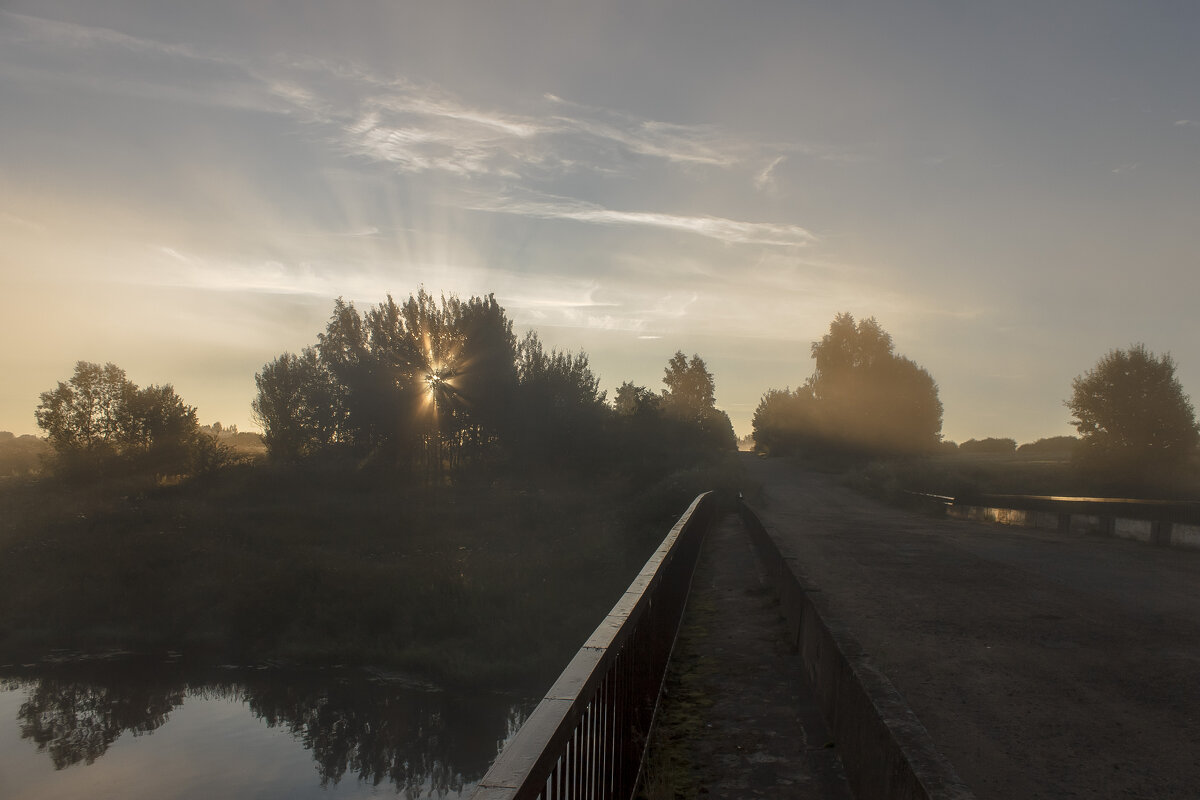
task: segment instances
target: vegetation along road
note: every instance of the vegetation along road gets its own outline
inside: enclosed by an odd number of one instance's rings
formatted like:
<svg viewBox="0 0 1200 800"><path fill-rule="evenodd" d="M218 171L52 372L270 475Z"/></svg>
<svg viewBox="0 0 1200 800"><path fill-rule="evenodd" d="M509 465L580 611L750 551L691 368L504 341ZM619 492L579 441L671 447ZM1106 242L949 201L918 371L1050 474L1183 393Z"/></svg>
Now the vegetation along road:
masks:
<svg viewBox="0 0 1200 800"><path fill-rule="evenodd" d="M746 459L750 478L764 487L755 504L785 556L794 557L810 583L823 593L835 618L848 625L875 663L893 682L967 785L981 798L1094 797L1195 797L1200 783L1200 680L1200 553L1155 547L1116 539L930 518L880 505L782 459Z"/></svg>

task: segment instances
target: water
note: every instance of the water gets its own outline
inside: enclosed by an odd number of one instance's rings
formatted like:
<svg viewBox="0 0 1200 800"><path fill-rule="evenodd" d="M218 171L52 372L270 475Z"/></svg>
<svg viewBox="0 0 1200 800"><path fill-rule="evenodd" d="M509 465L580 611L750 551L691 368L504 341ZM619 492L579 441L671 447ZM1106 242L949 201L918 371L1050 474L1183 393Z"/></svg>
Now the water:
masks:
<svg viewBox="0 0 1200 800"><path fill-rule="evenodd" d="M500 695L465 695L436 691L384 674L352 670L221 669L198 672L175 664L125 658L20 668L0 667L0 798L7 800L127 799L274 798L458 797L467 795L531 707L529 703Z"/></svg>

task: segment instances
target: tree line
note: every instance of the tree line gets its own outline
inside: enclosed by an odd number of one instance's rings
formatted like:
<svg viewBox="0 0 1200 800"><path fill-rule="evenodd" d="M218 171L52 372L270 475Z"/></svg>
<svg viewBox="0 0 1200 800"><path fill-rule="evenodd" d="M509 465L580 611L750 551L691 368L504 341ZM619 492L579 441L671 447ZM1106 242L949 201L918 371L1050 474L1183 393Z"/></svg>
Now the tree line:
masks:
<svg viewBox="0 0 1200 800"><path fill-rule="evenodd" d="M390 296L364 313L339 297L315 344L271 360L255 375L257 393L251 405L270 459L283 462L346 456L432 478L506 466L593 469L625 468L659 474L736 448L729 417L715 407L715 380L701 357L677 352L666 364L661 391L625 381L609 402L584 353L545 348L535 331L520 338L494 295L435 298L423 289L399 304ZM892 338L873 317L859 321L842 312L810 350L815 370L797 389L769 389L753 415L753 444L765 454L929 454L953 444L941 441L942 407L936 382L925 369L896 351ZM218 427L199 426L196 413L168 384L137 387L118 366L78 362L73 376L42 395L35 416L54 452L55 469L68 474L94 474L115 470L191 475L215 468L230 458ZM1067 405L1080 438L1056 437L1020 447L1021 452L1060 452L1071 445L1076 462L1096 475L1152 475L1177 468L1195 453L1200 437L1193 406L1176 378L1174 360L1135 344L1126 350L1113 350L1073 382ZM1011 453L1017 448L1013 439L990 438L957 445L962 452Z"/></svg>
<svg viewBox="0 0 1200 800"><path fill-rule="evenodd" d="M636 472L662 474L736 449L730 418L715 407L715 383L702 358L677 352L666 365L661 392L625 381L610 404L585 354L545 347L534 330L518 339L505 312L492 296L435 298L423 289L399 303L391 296L364 312L339 297L315 344L270 360L255 376L257 393L251 404L269 458L280 463L347 457L372 465L437 478L508 467L597 470L630 467ZM228 451L218 440L235 441L246 436L217 426L199 426L195 408L186 404L169 384L139 388L115 365L78 362L72 377L42 395L35 415L54 452L55 469L75 476L115 471L195 475L228 461Z"/></svg>
<svg viewBox="0 0 1200 800"><path fill-rule="evenodd" d="M533 330L518 340L511 321L492 295L463 300L453 295L436 299L423 289L400 304L391 297L364 312L338 298L324 332L298 354L284 353L265 365L256 376L258 392L252 406L271 458L288 462L345 452L396 468L431 475L453 474L503 463L530 466L604 468L630 459L658 468L735 449L732 426L725 413L715 408L713 377L700 357L676 353L664 370L664 388L660 393L626 382L617 390L615 403L609 404L585 353L547 349Z"/></svg>
<svg viewBox="0 0 1200 800"><path fill-rule="evenodd" d="M810 348L816 369L799 389L770 389L763 395L752 419L755 447L769 454L811 453L898 454L931 453L953 443L941 442L942 406L935 381L923 368L895 352L892 339L872 317L858 322L847 312L834 318L828 333ZM1177 468L1195 455L1200 436L1193 406L1175 375L1176 365L1169 354L1156 355L1139 344L1110 351L1091 369L1073 380L1071 396L1065 402L1080 437L1052 437L1021 446L1020 451L1030 454L1070 451L1076 464L1094 478L1107 482L1150 482ZM1019 450L1011 438L987 438L952 447L965 453L1000 454Z"/></svg>

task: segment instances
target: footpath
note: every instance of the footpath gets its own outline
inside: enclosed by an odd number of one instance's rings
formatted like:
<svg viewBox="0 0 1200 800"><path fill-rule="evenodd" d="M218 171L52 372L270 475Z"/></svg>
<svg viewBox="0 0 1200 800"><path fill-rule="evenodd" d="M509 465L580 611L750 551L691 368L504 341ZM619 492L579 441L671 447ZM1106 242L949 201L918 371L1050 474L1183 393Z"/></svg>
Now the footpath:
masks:
<svg viewBox="0 0 1200 800"><path fill-rule="evenodd" d="M801 800L850 800L851 796L838 755L793 649L786 642L786 632L774 594L766 583L763 567L738 516L729 515L709 532L697 566L688 605L665 684L666 692L651 748L643 796L652 800L679 798L797 798Z"/></svg>

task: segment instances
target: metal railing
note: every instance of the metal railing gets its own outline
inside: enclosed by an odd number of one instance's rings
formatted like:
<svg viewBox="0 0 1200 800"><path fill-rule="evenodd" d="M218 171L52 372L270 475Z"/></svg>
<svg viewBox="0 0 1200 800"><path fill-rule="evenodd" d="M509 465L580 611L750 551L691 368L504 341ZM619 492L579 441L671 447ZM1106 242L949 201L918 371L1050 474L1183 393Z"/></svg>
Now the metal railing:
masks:
<svg viewBox="0 0 1200 800"><path fill-rule="evenodd" d="M620 599L568 665L541 702L498 757L471 796L475 800L630 798L635 791L663 680L683 612L703 537L712 519L714 501L712 492L697 496Z"/></svg>

